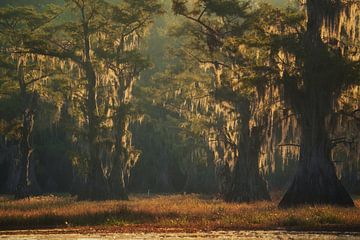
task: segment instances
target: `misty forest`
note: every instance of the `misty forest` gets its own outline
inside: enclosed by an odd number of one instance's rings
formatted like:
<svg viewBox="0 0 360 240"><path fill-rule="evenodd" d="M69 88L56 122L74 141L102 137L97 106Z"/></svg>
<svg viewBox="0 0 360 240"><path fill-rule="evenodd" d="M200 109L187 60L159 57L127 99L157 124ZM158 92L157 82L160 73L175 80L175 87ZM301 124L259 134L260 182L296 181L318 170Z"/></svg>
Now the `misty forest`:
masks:
<svg viewBox="0 0 360 240"><path fill-rule="evenodd" d="M131 201L133 195L147 197L158 195L180 196L193 195L233 204L273 202L278 210L302 206L326 205L341 207L355 207L360 188L360 2L347 0L111 0L0 0L0 194L16 201L49 195L68 196L76 202ZM12 221L2 220L8 225Z"/></svg>

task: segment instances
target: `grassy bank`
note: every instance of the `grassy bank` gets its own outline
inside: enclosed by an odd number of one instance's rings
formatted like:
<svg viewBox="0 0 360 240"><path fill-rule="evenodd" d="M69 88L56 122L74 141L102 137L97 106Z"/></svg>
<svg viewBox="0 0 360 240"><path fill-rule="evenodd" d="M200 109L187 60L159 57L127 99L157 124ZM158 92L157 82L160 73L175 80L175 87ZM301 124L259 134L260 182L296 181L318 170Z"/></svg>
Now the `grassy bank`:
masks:
<svg viewBox="0 0 360 240"><path fill-rule="evenodd" d="M0 197L0 230L55 228L68 228L92 226L98 229L111 229L117 231L156 231L160 229L169 229L174 231L225 230L266 229L276 229L280 228L302 230L339 230L360 231L360 200L356 200L357 208L342 208L327 206L306 207L283 210L277 208L277 202L260 202L252 204L231 204L198 195L145 196L135 195L130 197L130 201L114 201L92 202L78 201L74 198L67 196L55 196L37 197L26 200L20 200L16 201L6 196Z"/></svg>

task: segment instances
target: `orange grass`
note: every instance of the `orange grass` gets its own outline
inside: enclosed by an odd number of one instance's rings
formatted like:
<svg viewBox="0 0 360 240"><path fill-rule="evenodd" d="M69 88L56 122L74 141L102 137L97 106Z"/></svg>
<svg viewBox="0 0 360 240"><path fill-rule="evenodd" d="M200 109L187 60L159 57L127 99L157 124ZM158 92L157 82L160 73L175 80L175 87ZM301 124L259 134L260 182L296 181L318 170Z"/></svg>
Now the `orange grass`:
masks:
<svg viewBox="0 0 360 240"><path fill-rule="evenodd" d="M96 202L78 201L74 198L69 196L52 196L36 197L24 200L13 200L9 197L0 197L0 230L19 229L59 228L82 226L113 227L131 229L151 229L158 228L198 230L231 230L254 229L277 229L281 228L303 230L345 230L360 231L360 200L355 200L357 208L344 208L329 206L308 206L292 209L277 209L277 201L269 202L259 202L251 204L244 204L226 203L222 201L198 195L156 195L152 196L132 195L129 201L106 201Z"/></svg>

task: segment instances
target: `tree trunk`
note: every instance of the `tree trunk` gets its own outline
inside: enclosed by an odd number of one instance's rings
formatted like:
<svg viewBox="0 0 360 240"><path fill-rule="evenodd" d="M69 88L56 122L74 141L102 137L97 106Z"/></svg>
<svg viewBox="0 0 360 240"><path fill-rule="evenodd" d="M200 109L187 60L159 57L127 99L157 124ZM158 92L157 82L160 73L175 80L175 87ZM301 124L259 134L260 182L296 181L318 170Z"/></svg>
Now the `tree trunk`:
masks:
<svg viewBox="0 0 360 240"><path fill-rule="evenodd" d="M85 56L83 64L83 68L85 72L85 76L87 80L87 99L86 106L88 121L88 134L89 158L89 173L87 185L87 191L85 191L85 196L79 196L82 198L93 200L102 200L108 198L108 186L102 169L102 165L101 160L99 157L99 128L100 130L99 121L99 117L97 111L96 93L97 89L97 85L96 74L94 68L92 64L90 52L90 38L89 33L88 22L84 21L83 25L84 35L84 52Z"/></svg>
<svg viewBox="0 0 360 240"><path fill-rule="evenodd" d="M243 143L239 155L238 159L234 167L231 183L229 188L225 195L225 201L232 202L250 202L266 200L271 200L267 187L267 184L259 172L258 155L260 148L253 145L253 141L250 140L249 142Z"/></svg>
<svg viewBox="0 0 360 240"><path fill-rule="evenodd" d="M331 143L325 127L325 117L322 113L321 105L313 104L309 111L304 112L302 116L302 122L301 126L302 130L300 156L298 168L293 181L289 189L280 203L279 207L291 207L306 204L330 204L346 206L354 206L353 201L337 177L334 164L331 159Z"/></svg>
<svg viewBox="0 0 360 240"><path fill-rule="evenodd" d="M245 99L239 112L241 112L240 127L240 134L238 144L238 156L234 168L230 186L224 197L226 201L233 202L249 202L265 200L270 200L270 196L268 191L266 182L262 177L259 171L259 156L261 144L261 130L257 127L253 127L251 130L249 125L250 119L250 103Z"/></svg>
<svg viewBox="0 0 360 240"><path fill-rule="evenodd" d="M330 53L328 48L321 39L321 32L324 27L324 20L332 19L335 23L341 8L339 1L333 2L329 0L323 0L319 1L311 0L307 0L307 30L304 40L304 67L302 88L296 87L294 81L285 81L285 92L294 111L299 115L301 128L300 157L297 171L294 180L279 205L281 207L291 207L306 204L330 204L346 206L354 206L352 199L337 177L335 167L331 157L331 148L332 148L327 121L331 117L332 109L332 103L337 99L344 80L344 74L341 61L341 57L337 57L335 53Z"/></svg>
<svg viewBox="0 0 360 240"><path fill-rule="evenodd" d="M129 199L126 191L126 187L125 183L124 174L122 167L121 159L116 159L113 164L110 177L110 198L112 199L123 200L127 200Z"/></svg>
<svg viewBox="0 0 360 240"><path fill-rule="evenodd" d="M22 73L22 66L20 66L20 78L19 76L20 94L21 94L23 107L22 120L21 136L19 148L20 152L19 173L19 181L17 185L15 194L15 198L19 199L29 197L39 193L39 186L38 186L35 174L35 167L33 166L32 155L33 150L31 144L31 140L30 140L33 129L34 123L34 111L37 100L36 94L31 94L27 93L24 77Z"/></svg>
<svg viewBox="0 0 360 240"><path fill-rule="evenodd" d="M87 100L88 134L89 154L90 152L89 161L89 168L88 187L87 194L86 198L93 200L102 200L107 198L108 192L108 188L104 174L102 169L102 165L101 160L99 157L99 143L98 139L99 131L99 120L97 112L96 101L96 76L90 61L85 64L85 70L87 81L88 81L87 86L88 99Z"/></svg>
<svg viewBox="0 0 360 240"><path fill-rule="evenodd" d="M33 126L33 114L30 109L26 108L23 114L23 120L21 132L20 149L20 163L19 161L20 167L20 178L16 190L15 197L19 199L20 198L24 198L29 197L32 193L31 185L32 183L30 179L30 164L32 149L30 142L30 137Z"/></svg>
<svg viewBox="0 0 360 240"><path fill-rule="evenodd" d="M156 191L164 193L169 193L174 192L174 186L173 186L171 181L170 164L171 159L169 158L171 157L169 151L166 149L162 149L158 156L160 161L158 161L158 165L161 165L158 167L159 171L159 172L157 176L155 184L156 188ZM163 146L165 146L165 141L162 139L158 139L159 143Z"/></svg>
<svg viewBox="0 0 360 240"><path fill-rule="evenodd" d="M20 177L19 173L19 166L17 166L17 162L16 162L19 151L19 149L20 148L16 147L16 154L12 157L7 160L9 163L9 167L7 171L8 173L8 177L5 184L5 193L10 194L16 193L17 185L19 182Z"/></svg>
<svg viewBox="0 0 360 240"><path fill-rule="evenodd" d="M125 104L121 104L118 108L114 118L115 144L115 152L114 157L112 163L112 167L110 175L110 192L111 198L115 199L128 200L128 197L126 191L126 186L124 177L123 166L124 162L128 156L127 155L125 147L123 145L123 140L126 129L126 117L127 107Z"/></svg>

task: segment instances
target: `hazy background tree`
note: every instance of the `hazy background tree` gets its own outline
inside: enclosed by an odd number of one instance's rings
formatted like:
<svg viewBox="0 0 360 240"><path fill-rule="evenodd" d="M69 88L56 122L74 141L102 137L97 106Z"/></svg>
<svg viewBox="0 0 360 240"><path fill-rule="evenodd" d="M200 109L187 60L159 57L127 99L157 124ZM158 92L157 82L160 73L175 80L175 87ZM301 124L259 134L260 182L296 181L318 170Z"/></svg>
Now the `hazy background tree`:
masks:
<svg viewBox="0 0 360 240"><path fill-rule="evenodd" d="M20 52L24 48L23 37L34 31L50 21L54 13L51 11L41 14L37 14L34 8L19 7L21 8L12 8L2 9L0 13L0 22L1 60L0 66L2 71L1 80L3 99L8 102L13 102L13 105L2 104L2 115L6 119L4 129L5 137L10 132L15 132L14 134L19 142L19 168L18 175L13 180L17 181L16 185L16 197L19 198L27 197L40 192L39 186L37 182L33 160L33 146L32 136L37 112L39 111L39 106L42 99L49 101L48 96L47 81L51 75L54 75L56 70L46 62L46 59Z"/></svg>

